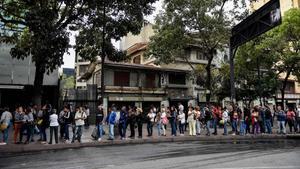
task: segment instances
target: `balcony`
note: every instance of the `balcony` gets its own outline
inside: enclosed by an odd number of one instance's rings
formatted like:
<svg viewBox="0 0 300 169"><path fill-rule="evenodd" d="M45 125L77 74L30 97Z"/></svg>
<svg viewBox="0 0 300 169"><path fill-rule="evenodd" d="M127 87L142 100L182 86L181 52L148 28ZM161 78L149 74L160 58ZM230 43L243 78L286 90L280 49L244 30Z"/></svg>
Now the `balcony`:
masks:
<svg viewBox="0 0 300 169"><path fill-rule="evenodd" d="M160 94L162 95L167 94L166 90L163 88L149 88L137 87L133 87L117 86L106 86L105 88L105 92L108 93L116 93L133 94Z"/></svg>

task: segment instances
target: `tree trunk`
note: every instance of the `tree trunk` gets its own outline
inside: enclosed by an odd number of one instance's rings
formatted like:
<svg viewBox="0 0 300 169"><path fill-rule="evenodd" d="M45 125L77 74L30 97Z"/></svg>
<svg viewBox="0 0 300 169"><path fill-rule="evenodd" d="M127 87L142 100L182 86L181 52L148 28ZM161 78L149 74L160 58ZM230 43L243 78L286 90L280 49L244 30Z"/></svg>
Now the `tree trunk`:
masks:
<svg viewBox="0 0 300 169"><path fill-rule="evenodd" d="M32 102L37 105L41 105L42 103L43 86L44 75L45 71L43 66L41 64L37 63L35 64L36 68L34 83L34 88Z"/></svg>
<svg viewBox="0 0 300 169"><path fill-rule="evenodd" d="M291 69L292 70L294 66L292 66L287 72L286 76L283 82L282 83L282 88L280 89L281 93L281 104L283 109L285 109L285 102L284 104L285 96L285 90L287 85L288 79L291 73Z"/></svg>
<svg viewBox="0 0 300 169"><path fill-rule="evenodd" d="M210 92L206 93L206 102L209 106L210 105L211 93L211 77L212 79L211 70L211 66L213 58L213 52L210 52L209 55L208 64L207 64L205 69L206 69L207 74L206 85L206 89Z"/></svg>

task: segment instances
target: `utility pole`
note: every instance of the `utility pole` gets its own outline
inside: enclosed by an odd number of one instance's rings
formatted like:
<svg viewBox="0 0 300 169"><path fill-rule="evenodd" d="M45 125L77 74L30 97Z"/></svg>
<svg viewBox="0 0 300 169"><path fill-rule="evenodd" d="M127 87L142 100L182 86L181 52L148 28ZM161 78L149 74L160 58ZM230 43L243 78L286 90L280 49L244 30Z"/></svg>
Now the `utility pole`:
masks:
<svg viewBox="0 0 300 169"><path fill-rule="evenodd" d="M105 40L106 24L106 13L105 0L103 0L103 21L102 40L102 44L101 61L101 98L100 100L103 105L104 103L104 97L105 91L104 78L105 62Z"/></svg>

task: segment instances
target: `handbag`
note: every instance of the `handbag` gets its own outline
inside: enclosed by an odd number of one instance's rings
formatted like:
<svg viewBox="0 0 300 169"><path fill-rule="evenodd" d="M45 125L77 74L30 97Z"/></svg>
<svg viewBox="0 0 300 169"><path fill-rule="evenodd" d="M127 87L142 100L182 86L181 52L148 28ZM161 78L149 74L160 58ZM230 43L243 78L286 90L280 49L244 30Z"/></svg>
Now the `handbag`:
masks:
<svg viewBox="0 0 300 169"><path fill-rule="evenodd" d="M8 125L6 123L2 123L0 127L2 132L4 130L7 129Z"/></svg>
<svg viewBox="0 0 300 169"><path fill-rule="evenodd" d="M97 127L95 127L92 132L91 137L95 139L96 139L100 136L98 136L98 131Z"/></svg>

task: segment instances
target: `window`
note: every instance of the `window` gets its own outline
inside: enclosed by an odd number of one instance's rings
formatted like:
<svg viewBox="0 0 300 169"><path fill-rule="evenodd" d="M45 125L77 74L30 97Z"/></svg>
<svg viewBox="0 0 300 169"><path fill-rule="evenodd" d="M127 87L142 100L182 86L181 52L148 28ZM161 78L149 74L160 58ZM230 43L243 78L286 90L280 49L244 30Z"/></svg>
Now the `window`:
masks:
<svg viewBox="0 0 300 169"><path fill-rule="evenodd" d="M207 56L202 53L203 52L197 51L197 55L196 56L197 60L208 60Z"/></svg>
<svg viewBox="0 0 300 169"><path fill-rule="evenodd" d="M129 86L130 84L130 73L128 72L123 72L115 71L114 74L114 86Z"/></svg>
<svg viewBox="0 0 300 169"><path fill-rule="evenodd" d="M295 83L291 81L288 81L286 85L285 92L288 93L294 93L295 91Z"/></svg>
<svg viewBox="0 0 300 169"><path fill-rule="evenodd" d="M133 59L133 63L136 64L141 64L141 56L139 56L141 55L137 56Z"/></svg>
<svg viewBox="0 0 300 169"><path fill-rule="evenodd" d="M169 84L173 84L184 85L186 84L186 78L185 74L177 73L170 73L169 76Z"/></svg>
<svg viewBox="0 0 300 169"><path fill-rule="evenodd" d="M80 76L84 75L87 71L88 69L88 65L80 65L79 68L79 76Z"/></svg>
<svg viewBox="0 0 300 169"><path fill-rule="evenodd" d="M189 59L190 59L191 55L191 50L190 49L186 49L185 52L185 57Z"/></svg>
<svg viewBox="0 0 300 169"><path fill-rule="evenodd" d="M148 88L154 88L156 87L155 83L156 85L155 81L156 79L155 75L157 74L151 73L147 73L146 76L146 82L145 87Z"/></svg>

